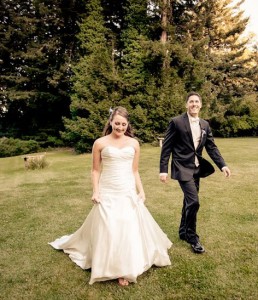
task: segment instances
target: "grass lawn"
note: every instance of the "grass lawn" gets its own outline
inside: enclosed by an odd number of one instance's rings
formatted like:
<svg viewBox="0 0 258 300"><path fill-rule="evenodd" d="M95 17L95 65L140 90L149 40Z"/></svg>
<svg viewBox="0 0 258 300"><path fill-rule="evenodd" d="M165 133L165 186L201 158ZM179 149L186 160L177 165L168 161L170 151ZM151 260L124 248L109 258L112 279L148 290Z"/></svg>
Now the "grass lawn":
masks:
<svg viewBox="0 0 258 300"><path fill-rule="evenodd" d="M236 139L215 139L232 172L232 177L227 180L217 168L215 174L201 181L200 197L201 205L198 217L198 231L207 253L200 255L192 253L187 243L178 239L178 228L182 203L182 193L176 181L171 180L166 185L159 183L158 172L160 148L143 145L141 152L140 171L147 198L146 205L156 220L172 241L173 245L169 252L172 262L172 266L161 268L153 267L138 278L138 284L131 284L127 287L119 287L116 281L109 281L89 286L90 271L83 271L73 263L63 252L54 250L47 243L62 235L74 232L81 225L92 206L90 176L91 154L77 155L68 150L47 152L48 167L41 170L25 170L22 157L0 158L0 206L1 222L0 245L0 299L11 300L30 299L65 300L82 299L86 300L97 299L212 299L241 299L245 300L258 299L258 148L258 138L238 138Z"/></svg>

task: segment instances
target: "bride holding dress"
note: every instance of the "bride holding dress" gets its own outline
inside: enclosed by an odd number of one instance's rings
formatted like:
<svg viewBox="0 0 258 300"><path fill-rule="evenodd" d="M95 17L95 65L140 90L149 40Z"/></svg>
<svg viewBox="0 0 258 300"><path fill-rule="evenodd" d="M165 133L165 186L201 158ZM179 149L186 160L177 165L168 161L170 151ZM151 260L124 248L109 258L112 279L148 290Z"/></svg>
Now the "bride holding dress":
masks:
<svg viewBox="0 0 258 300"><path fill-rule="evenodd" d="M99 281L118 279L120 285L124 286L137 281L137 277L154 265L159 266L166 266L171 264L168 251L172 244L153 218L144 204L145 194L138 170L140 151L139 142L133 138L126 109L122 107L117 107L112 112L104 130L104 136L95 141L92 151L93 160L92 167L92 179L93 191L92 200L94 205L81 227L74 233L57 239L49 244L56 249L62 250L69 255L70 259L83 269L91 269L91 276L89 284Z"/></svg>

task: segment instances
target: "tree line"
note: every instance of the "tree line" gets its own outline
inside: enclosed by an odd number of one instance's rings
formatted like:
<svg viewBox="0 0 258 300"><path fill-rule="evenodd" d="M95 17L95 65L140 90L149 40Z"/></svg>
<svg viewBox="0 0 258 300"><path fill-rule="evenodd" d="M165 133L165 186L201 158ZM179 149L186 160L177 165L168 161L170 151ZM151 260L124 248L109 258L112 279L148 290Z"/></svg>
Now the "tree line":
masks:
<svg viewBox="0 0 258 300"><path fill-rule="evenodd" d="M257 89L257 44L251 45L252 37L243 35L249 19L244 16L240 6L244 0L238 2L230 0L123 0L119 1L103 0L21 0L17 1L1 0L0 31L1 36L0 55L1 84L0 89L0 137L14 138L39 141L42 146L70 145L80 152L89 151L94 140L101 135L105 123L109 115L109 108L121 105L127 108L137 137L143 142L152 142L164 134L169 119L185 110L185 95L192 90L199 92L203 99L202 117L208 120L216 136L257 136L258 120Z"/></svg>

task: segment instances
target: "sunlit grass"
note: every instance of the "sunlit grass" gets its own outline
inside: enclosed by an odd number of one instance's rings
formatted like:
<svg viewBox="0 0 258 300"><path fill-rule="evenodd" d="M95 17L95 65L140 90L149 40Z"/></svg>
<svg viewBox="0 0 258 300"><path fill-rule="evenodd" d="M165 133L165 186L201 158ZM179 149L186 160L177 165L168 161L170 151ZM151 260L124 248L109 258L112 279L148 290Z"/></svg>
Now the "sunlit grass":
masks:
<svg viewBox="0 0 258 300"><path fill-rule="evenodd" d="M182 201L182 193L176 181L171 180L165 186L159 182L158 174L160 148L143 145L141 152L140 171L147 198L146 205L156 220L174 243L169 252L173 265L163 268L152 268L137 279L138 283L125 288L120 288L114 280L89 286L90 271L84 271L71 262L64 253L53 250L47 243L61 235L75 231L82 223L92 206L90 199L91 195L90 169L91 165L91 154L77 155L67 150L46 153L46 159L49 164L47 168L39 170L25 170L22 157L0 158L0 195L1 223L0 246L1 255L0 268L0 299L150 299L258 299L258 254L258 204L258 139L247 138L245 139L216 139L217 143L232 172L232 177L226 180L217 168L215 174L202 180L200 193L201 205L198 217L198 232L207 251L204 255L193 254L188 245L178 239L178 230Z"/></svg>

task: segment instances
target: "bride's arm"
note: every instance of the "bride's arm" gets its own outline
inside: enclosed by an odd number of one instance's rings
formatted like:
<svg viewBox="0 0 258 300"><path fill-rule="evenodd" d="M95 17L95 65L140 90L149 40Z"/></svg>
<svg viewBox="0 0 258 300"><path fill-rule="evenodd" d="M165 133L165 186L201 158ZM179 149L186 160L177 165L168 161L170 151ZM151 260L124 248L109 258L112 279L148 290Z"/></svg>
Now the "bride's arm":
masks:
<svg viewBox="0 0 258 300"><path fill-rule="evenodd" d="M99 142L97 141L95 141L94 145L93 143L92 154L92 165L91 176L93 191L92 200L94 203L98 203L100 202L99 193L99 181L101 170L101 147Z"/></svg>
<svg viewBox="0 0 258 300"><path fill-rule="evenodd" d="M142 183L139 173L138 167L139 167L140 149L140 147L138 142L137 140L134 146L135 150L135 154L133 162L133 170L135 178L136 184L136 186L138 193L139 198L143 201L145 201L145 194Z"/></svg>

